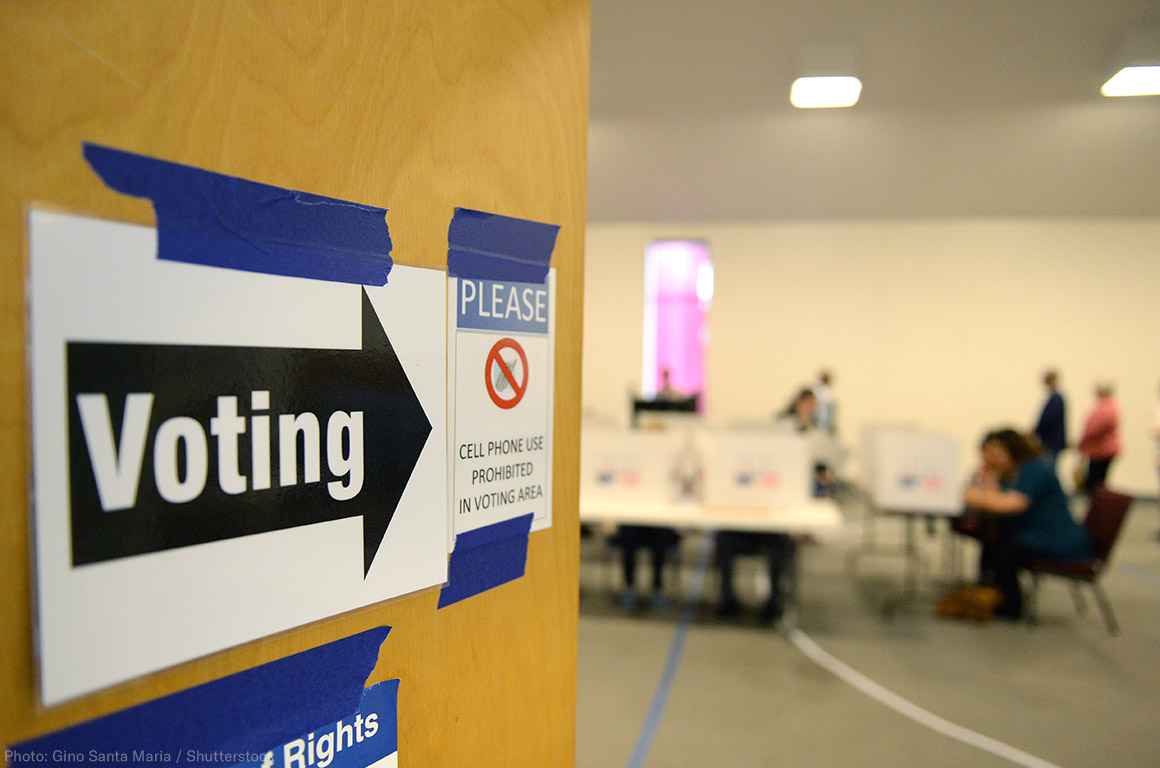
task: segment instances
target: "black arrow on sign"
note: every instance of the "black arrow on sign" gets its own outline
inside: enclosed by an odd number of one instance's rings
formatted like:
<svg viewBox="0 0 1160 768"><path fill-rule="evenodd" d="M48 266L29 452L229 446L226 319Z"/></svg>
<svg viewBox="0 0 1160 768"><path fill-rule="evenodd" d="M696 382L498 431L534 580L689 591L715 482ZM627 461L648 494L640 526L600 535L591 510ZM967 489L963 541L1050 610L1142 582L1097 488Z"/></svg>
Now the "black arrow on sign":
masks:
<svg viewBox="0 0 1160 768"><path fill-rule="evenodd" d="M75 566L359 516L363 519L363 575L368 572L432 428L365 291L361 292L362 348L350 350L67 342L67 358L72 556ZM135 505L127 509L103 510L78 406L78 394L106 395L114 446L120 446L126 397L137 392L154 394ZM208 438L208 472L204 490L192 501L174 504L161 497L154 480L153 441L162 421L183 415L197 420ZM327 419L334 411L363 411L364 479L361 491L352 499L337 502L328 494L327 482L341 479L329 473L327 454ZM320 481L304 483L305 440L297 439L297 484L279 485L278 415L314 413L320 424ZM217 412L217 396L238 398L238 415L247 417L247 429L238 442L238 469L248 479L245 492L229 495L218 484L218 456L209 421ZM271 488L254 491L251 482L251 391L269 391L270 437ZM187 471L183 448L177 460L178 471ZM348 455L349 441L344 434L342 455Z"/></svg>

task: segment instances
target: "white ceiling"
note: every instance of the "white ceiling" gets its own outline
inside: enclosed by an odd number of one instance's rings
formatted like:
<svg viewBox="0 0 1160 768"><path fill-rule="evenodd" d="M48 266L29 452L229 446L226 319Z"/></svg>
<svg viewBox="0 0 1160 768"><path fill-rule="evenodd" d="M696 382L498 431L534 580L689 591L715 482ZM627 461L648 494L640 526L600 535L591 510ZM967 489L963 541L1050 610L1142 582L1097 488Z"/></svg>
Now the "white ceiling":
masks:
<svg viewBox="0 0 1160 768"><path fill-rule="evenodd" d="M1125 35L1160 12L1160 0L719 0L593 0L589 213L593 221L688 221L848 217L1160 215L1160 97L1110 101L1098 96ZM865 85L861 103L851 110L801 112L788 105L788 89L813 47L837 46L849 55Z"/></svg>

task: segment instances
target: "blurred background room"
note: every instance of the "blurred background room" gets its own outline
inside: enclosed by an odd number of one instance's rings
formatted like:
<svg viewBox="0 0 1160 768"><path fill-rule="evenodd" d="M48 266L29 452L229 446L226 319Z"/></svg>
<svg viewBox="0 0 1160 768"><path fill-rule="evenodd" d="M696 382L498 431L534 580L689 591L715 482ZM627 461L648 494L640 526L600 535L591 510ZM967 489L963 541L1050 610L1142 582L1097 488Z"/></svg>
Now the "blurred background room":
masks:
<svg viewBox="0 0 1160 768"><path fill-rule="evenodd" d="M732 0L721 3L594 0L583 370L581 611L577 756L579 766L790 765L1059 766L1160 764L1156 735L1160 602L1160 8L1150 0L979 2Z"/></svg>

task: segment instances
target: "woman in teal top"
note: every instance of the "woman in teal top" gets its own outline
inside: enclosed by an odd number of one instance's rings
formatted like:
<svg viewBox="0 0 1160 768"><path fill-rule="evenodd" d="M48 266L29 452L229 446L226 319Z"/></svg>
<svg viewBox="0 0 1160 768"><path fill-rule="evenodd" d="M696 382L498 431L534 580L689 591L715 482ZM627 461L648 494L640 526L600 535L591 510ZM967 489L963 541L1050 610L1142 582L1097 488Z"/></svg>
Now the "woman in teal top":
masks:
<svg viewBox="0 0 1160 768"><path fill-rule="evenodd" d="M1022 616L1022 596L1018 578L1019 569L1029 560L1039 557L1058 559L1083 559L1090 556L1090 545L1086 531L1072 517L1066 496L1052 468L1040 455L1039 448L1026 437L1010 428L992 431L985 436L981 444L982 469L965 495L966 505L970 508L1010 519L1010 524L1001 526L997 539L985 545L984 557L993 569L996 586L1004 596L997 615L1014 619Z"/></svg>

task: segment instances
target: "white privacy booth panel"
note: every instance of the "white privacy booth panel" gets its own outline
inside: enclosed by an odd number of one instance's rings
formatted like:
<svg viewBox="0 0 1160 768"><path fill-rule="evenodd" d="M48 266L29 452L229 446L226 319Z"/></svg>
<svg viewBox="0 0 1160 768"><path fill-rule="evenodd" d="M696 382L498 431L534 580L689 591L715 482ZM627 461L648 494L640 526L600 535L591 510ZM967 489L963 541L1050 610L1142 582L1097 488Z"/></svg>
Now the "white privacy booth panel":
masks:
<svg viewBox="0 0 1160 768"><path fill-rule="evenodd" d="M813 481L811 445L799 436L760 430L743 430L705 429L697 433L698 451L702 459L702 501L706 507L779 507L802 504L811 498Z"/></svg>
<svg viewBox="0 0 1160 768"><path fill-rule="evenodd" d="M583 504L670 504L691 500L698 465L690 433L684 430L644 431L585 425L581 430L581 496Z"/></svg>
<svg viewBox="0 0 1160 768"><path fill-rule="evenodd" d="M868 429L863 434L863 462L867 471L865 481L874 506L885 511L951 515L957 515L962 507L962 485L959 468L960 444L953 437L911 428L882 426Z"/></svg>

